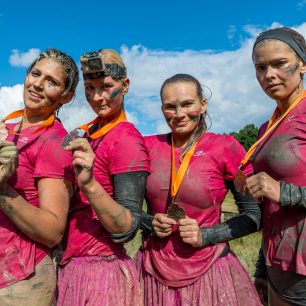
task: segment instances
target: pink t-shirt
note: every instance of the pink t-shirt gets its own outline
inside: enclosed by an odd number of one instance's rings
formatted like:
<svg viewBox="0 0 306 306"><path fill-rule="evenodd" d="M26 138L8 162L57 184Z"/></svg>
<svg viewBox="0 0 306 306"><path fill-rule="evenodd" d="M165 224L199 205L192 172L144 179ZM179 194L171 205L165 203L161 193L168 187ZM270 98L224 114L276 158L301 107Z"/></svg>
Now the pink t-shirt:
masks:
<svg viewBox="0 0 306 306"><path fill-rule="evenodd" d="M209 227L220 223L221 205L228 191L225 181L232 181L236 173L241 160L245 152L242 146L231 136L219 135L211 133L205 133L198 142L177 195L175 202L185 209L187 216L197 220L200 227ZM152 236L147 240L144 255L144 266L145 270L165 285L176 287L186 286L192 283L212 266L225 248L226 243L200 248L195 248L183 242L176 227L173 227L174 232L169 237L162 239ZM157 135L146 137L145 139L149 154L152 174L148 177L146 199L152 215L159 213L165 213L169 204L169 195L171 164L171 146L167 141L167 135ZM176 167L179 168L179 159L182 149L176 147L175 154Z"/></svg>
<svg viewBox="0 0 306 306"><path fill-rule="evenodd" d="M306 186L306 98L295 107L272 133L259 146L254 155L253 162L255 172L265 172L278 181L281 181L299 186ZM263 233L265 243L264 247L266 264L283 270L295 272L306 276L306 209L288 206L284 207L272 201L265 199L264 208L264 217L263 221L264 227ZM259 137L266 131L267 122L260 128Z"/></svg>
<svg viewBox="0 0 306 306"><path fill-rule="evenodd" d="M94 175L97 181L100 183L110 196L113 196L113 187L112 176L120 173L138 171L149 171L149 162L147 153L143 138L134 126L128 122L122 122L111 130L104 136L96 139L88 139L96 155L94 166ZM112 242L108 232L102 225L88 201L85 195L80 191L78 196L74 198L69 216L69 224L65 238L65 251L60 264L65 264L73 257L101 255L106 256L116 254L123 252L123 244Z"/></svg>
<svg viewBox="0 0 306 306"><path fill-rule="evenodd" d="M10 134L8 140L14 142L18 148L19 165L14 175L8 180L8 184L12 187L27 201L34 206L39 207L39 197L37 185L37 179L42 178L62 178L74 182L73 170L71 166L72 157L71 153L62 149L60 144L67 133L60 122L55 121L53 125L40 131L33 133L38 127L31 127L22 131L23 135L17 136ZM34 266L45 257L49 250L48 248L32 240L16 227L14 223L0 209L0 288L2 288L24 279L34 272ZM14 124L8 124L9 129L13 129Z"/></svg>

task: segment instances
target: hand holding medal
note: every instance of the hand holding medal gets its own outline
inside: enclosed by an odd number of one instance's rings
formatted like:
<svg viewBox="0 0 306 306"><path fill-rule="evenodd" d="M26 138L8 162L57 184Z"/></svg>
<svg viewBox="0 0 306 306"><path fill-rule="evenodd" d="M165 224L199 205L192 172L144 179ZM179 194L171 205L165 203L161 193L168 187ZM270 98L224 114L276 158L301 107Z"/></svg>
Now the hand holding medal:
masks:
<svg viewBox="0 0 306 306"><path fill-rule="evenodd" d="M172 218L173 220L178 221L180 219L186 218L186 214L184 209L182 207L175 203L171 203L168 208L167 210L167 214L168 218Z"/></svg>
<svg viewBox="0 0 306 306"><path fill-rule="evenodd" d="M7 139L8 135L8 129L7 131L5 123L1 121L0 124L0 143L1 143Z"/></svg>
<svg viewBox="0 0 306 306"><path fill-rule="evenodd" d="M70 143L71 142L76 139L82 137L79 134L77 129L76 129L72 131L67 135L67 136L63 138L61 145L63 149L67 149L65 148L68 147Z"/></svg>
<svg viewBox="0 0 306 306"><path fill-rule="evenodd" d="M90 144L86 138L80 138L76 132L68 134L66 141L64 138L62 146L65 145L64 149L73 152L73 161L72 163L75 169L78 185L81 189L91 182L93 178L93 168L95 157L95 155L92 149ZM69 141L67 146L66 143L67 141ZM74 137L78 138L73 139Z"/></svg>
<svg viewBox="0 0 306 306"><path fill-rule="evenodd" d="M152 223L152 226L156 235L160 238L164 238L170 235L171 235L173 225L177 224L175 220L174 219L167 216L167 215L160 213L158 213L154 215Z"/></svg>
<svg viewBox="0 0 306 306"><path fill-rule="evenodd" d="M18 165L18 151L16 145L12 142L6 141L6 140L8 136L8 130L7 130L4 122L0 122L0 187L4 185L9 177L14 173Z"/></svg>
<svg viewBox="0 0 306 306"><path fill-rule="evenodd" d="M178 222L179 230L181 238L184 243L189 244L194 247L200 247L202 244L202 236L199 225L196 219L188 218L180 219Z"/></svg>
<svg viewBox="0 0 306 306"><path fill-rule="evenodd" d="M277 107L274 112L272 116L269 120L266 130L260 138L253 144L245 155L241 162L241 164L236 174L234 181L237 192L244 192L248 191L252 196L262 201L264 197L269 197L276 201L279 196L274 194L272 196L268 191L264 193L258 193L258 188L261 186L255 187L254 183L255 177L262 181L261 184L266 180L257 174L251 178L247 178L242 172L241 168L245 166L253 155L257 149L260 143L268 137L271 132L277 128L282 121L291 111L294 107L298 105L298 103L306 97L306 91L303 91L303 94L296 99L285 112L279 118L279 108ZM280 189L279 188L279 184L277 185L275 180L269 177L271 182L271 185L275 186L276 190Z"/></svg>

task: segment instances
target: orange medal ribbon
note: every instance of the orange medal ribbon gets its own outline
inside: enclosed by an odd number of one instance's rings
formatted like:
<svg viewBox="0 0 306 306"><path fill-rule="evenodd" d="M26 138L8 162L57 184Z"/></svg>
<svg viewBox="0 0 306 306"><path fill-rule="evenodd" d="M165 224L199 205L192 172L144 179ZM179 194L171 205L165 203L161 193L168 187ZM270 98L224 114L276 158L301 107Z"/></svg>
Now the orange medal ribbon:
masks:
<svg viewBox="0 0 306 306"><path fill-rule="evenodd" d="M51 116L40 124L37 129L36 129L31 133L27 134L19 133L15 132L14 130L8 129L9 133L16 135L24 136L33 134L47 127L52 125L55 119L55 117L54 112ZM11 113L5 117L2 121L3 122L20 117L22 117L24 112L24 109L22 109Z"/></svg>
<svg viewBox="0 0 306 306"><path fill-rule="evenodd" d="M275 120L279 114L279 110L280 109L276 108L273 114L268 123L267 129L263 135L257 142L253 144L245 155L241 162L241 166L240 167L245 165L249 160L257 148L260 143L275 129L290 112L300 101L306 97L306 91L304 91L303 94L294 101L283 115L275 122Z"/></svg>
<svg viewBox="0 0 306 306"><path fill-rule="evenodd" d="M171 167L171 191L172 201L175 198L182 182L184 176L186 172L190 162L192 156L193 156L197 144L197 140L187 152L184 157L182 162L177 172L176 173L175 160L174 145L173 136L172 138L172 142L171 146L172 150Z"/></svg>
<svg viewBox="0 0 306 306"><path fill-rule="evenodd" d="M98 117L90 122L80 126L77 128L84 130L90 138L95 139L100 137L108 133L109 131L120 123L126 120L126 116L124 111L122 110L120 114L115 118L111 121L102 127L92 134L89 134L89 130L90 126L100 121L101 119L102 118Z"/></svg>

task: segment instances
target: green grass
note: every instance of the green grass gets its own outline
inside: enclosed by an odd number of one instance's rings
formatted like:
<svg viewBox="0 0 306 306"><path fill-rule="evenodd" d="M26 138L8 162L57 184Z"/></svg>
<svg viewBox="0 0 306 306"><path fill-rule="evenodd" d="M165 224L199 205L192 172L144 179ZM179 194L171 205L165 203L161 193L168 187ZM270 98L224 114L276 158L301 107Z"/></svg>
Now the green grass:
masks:
<svg viewBox="0 0 306 306"><path fill-rule="evenodd" d="M125 244L125 247L129 256L133 257L136 253L140 247L141 245L141 233L139 230L135 238L131 241Z"/></svg>
<svg viewBox="0 0 306 306"><path fill-rule="evenodd" d="M261 232L257 232L250 235L230 241L230 247L231 249L236 255L240 260L242 264L248 272L252 278L255 270L255 264L257 259L258 253L261 243Z"/></svg>
<svg viewBox="0 0 306 306"><path fill-rule="evenodd" d="M258 252L261 242L261 232L257 232L250 235L230 241L230 248L236 255L239 259L252 278L255 268L255 263L257 258ZM141 244L141 235L139 231L136 236L133 240L126 244L126 248L129 255L133 257L139 248ZM237 208L234 203L232 195L229 193L226 197L224 203L222 204L222 208L224 212L233 213L237 213Z"/></svg>

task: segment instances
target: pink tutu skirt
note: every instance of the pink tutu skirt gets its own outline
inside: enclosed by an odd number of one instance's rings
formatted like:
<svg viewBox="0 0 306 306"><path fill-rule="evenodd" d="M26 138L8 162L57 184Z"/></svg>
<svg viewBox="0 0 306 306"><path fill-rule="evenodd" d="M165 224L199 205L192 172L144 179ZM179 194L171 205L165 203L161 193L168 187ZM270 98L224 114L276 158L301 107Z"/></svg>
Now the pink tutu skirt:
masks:
<svg viewBox="0 0 306 306"><path fill-rule="evenodd" d="M149 306L215 306L219 305L234 306L257 306L262 305L252 281L240 262L234 254L230 252L227 256L220 257L210 269L196 280L193 284L183 287L176 288L164 285L143 269L142 262L142 252L139 251L136 255L136 263L139 274L141 286L143 290L144 300L144 305Z"/></svg>
<svg viewBox="0 0 306 306"><path fill-rule="evenodd" d="M58 270L58 291L57 306L101 306L109 306L143 305L141 292L135 264L127 255L122 255L118 257L113 255L108 257L98 256L74 257L70 262L63 266L60 266Z"/></svg>

